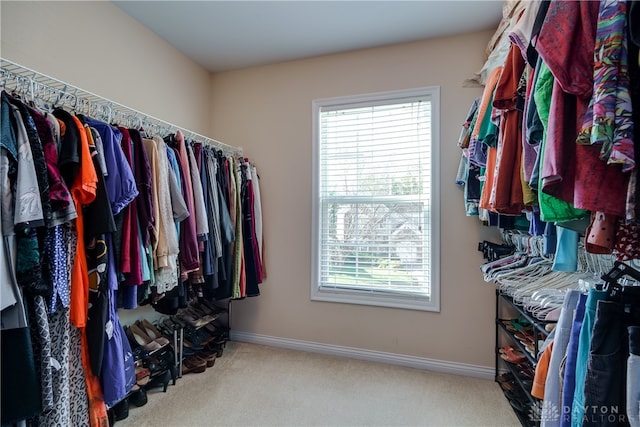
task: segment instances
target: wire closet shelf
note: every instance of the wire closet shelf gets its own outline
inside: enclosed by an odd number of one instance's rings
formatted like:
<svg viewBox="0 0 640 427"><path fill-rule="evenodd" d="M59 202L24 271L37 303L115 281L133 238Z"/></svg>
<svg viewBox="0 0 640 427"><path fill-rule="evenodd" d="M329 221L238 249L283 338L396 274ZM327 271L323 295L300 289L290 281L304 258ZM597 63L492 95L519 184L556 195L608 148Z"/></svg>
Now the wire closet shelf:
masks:
<svg viewBox="0 0 640 427"><path fill-rule="evenodd" d="M180 130L187 140L204 144L222 150L226 155L242 156L242 148L229 145L141 112L70 84L31 69L4 58L0 58L0 88L8 93L14 93L43 108L64 107L108 123L114 123L131 128L142 129L151 134L165 136Z"/></svg>

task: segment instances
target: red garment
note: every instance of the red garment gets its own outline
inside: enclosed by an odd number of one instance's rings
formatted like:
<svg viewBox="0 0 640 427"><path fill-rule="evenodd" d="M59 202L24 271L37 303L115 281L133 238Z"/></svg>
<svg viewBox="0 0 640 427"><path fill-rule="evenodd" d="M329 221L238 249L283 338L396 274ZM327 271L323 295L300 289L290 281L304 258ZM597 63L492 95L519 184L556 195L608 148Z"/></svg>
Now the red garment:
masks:
<svg viewBox="0 0 640 427"><path fill-rule="evenodd" d="M593 90L594 48L599 2L581 1L552 1L535 48L549 68L555 79L550 112L545 157L541 176L543 183L541 190L560 199L574 204L577 208L620 216L624 216L628 176L623 175L619 165L607 165L599 159L600 147L575 145Z"/></svg>
<svg viewBox="0 0 640 427"><path fill-rule="evenodd" d="M183 196L188 210L190 214L188 218L181 222L180 243L179 241L180 251L179 258L182 266L181 273L184 277L186 274L199 269L199 246L197 238L196 225L196 218L194 208L194 196L188 157L185 140L182 133L179 129L175 135L177 146L176 154L183 173L182 178Z"/></svg>
<svg viewBox="0 0 640 427"><path fill-rule="evenodd" d="M525 62L517 46L512 44L494 94L493 107L500 110L500 131L498 141L498 147L492 192L489 203L493 211L503 214L519 215L525 208L523 197L521 175L522 151L522 112L516 109L517 91L520 79L525 68Z"/></svg>
<svg viewBox="0 0 640 427"><path fill-rule="evenodd" d="M124 210L124 214L121 253L121 272L125 275L125 285L139 285L143 283L142 274L141 258L139 240L139 227L137 217L137 197ZM117 127L122 134L121 147L128 163L133 170L131 139L128 130L123 127Z"/></svg>
<svg viewBox="0 0 640 427"><path fill-rule="evenodd" d="M262 283L263 279L262 262L260 255L258 243L255 226L255 211L254 207L255 197L253 185L253 180L249 178L247 185L247 189L249 201L250 214L251 220L251 230L249 230L252 234L251 238L252 246L253 257L255 265L255 271L256 279L258 284ZM252 175L249 169L248 176ZM247 161L249 159L244 159Z"/></svg>
<svg viewBox="0 0 640 427"><path fill-rule="evenodd" d="M599 7L599 1L575 1L553 0L550 4L535 47L538 52L551 71L563 90L567 93L573 94L585 99L590 99L593 91L593 79L595 38Z"/></svg>

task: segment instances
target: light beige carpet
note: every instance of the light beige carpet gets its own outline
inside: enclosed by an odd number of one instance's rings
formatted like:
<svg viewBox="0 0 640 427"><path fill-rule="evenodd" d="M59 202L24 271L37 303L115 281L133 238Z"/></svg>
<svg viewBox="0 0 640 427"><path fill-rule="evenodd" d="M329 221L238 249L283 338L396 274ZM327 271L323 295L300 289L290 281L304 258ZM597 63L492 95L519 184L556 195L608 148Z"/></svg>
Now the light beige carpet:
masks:
<svg viewBox="0 0 640 427"><path fill-rule="evenodd" d="M116 422L116 427L139 426L391 426L515 426L520 425L510 406L494 381L436 373L428 371L237 342L229 342L222 358L217 360L215 366L200 374L187 374L164 393L159 389L148 392L148 404L140 408L131 407L128 419Z"/></svg>

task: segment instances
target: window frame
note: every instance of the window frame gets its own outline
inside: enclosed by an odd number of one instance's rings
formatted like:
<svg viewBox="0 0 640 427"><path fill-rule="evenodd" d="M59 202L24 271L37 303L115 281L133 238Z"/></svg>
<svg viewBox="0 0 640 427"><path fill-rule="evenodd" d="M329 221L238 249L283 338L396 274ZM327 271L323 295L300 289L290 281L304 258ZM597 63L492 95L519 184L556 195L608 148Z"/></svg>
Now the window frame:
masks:
<svg viewBox="0 0 640 427"><path fill-rule="evenodd" d="M436 312L440 312L440 170L440 86L428 86L418 88L316 99L312 101L312 141L313 145L312 186L312 260L310 287L310 297L312 301L318 301L376 306ZM408 294L397 294L387 291L344 289L332 287L322 287L320 283L321 236L320 169L320 114L323 108L347 108L386 101L395 101L399 103L408 98L424 98L428 97L431 104L431 204L429 208L431 241L430 255L430 299Z"/></svg>

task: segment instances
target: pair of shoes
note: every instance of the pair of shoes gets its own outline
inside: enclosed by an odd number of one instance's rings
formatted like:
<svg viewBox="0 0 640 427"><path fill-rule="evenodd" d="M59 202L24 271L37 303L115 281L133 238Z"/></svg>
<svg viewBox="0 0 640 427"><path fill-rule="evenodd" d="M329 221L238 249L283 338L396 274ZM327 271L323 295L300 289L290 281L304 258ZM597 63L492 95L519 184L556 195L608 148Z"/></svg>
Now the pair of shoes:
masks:
<svg viewBox="0 0 640 427"><path fill-rule="evenodd" d="M520 317L522 318L510 319L502 320L502 323L507 330L513 334L515 334L520 331L532 328L530 323L526 318Z"/></svg>
<svg viewBox="0 0 640 427"><path fill-rule="evenodd" d="M143 347L147 352L152 353L159 350L170 343L165 337L160 337L156 340L150 337L135 323L123 328L125 329L125 333L130 342L133 347Z"/></svg>
<svg viewBox="0 0 640 427"><path fill-rule="evenodd" d="M520 351L509 346L505 347L499 348L500 357L504 360L510 363L514 364L518 364L523 362L527 360L526 356Z"/></svg>
<svg viewBox="0 0 640 427"><path fill-rule="evenodd" d="M535 370L531 367L525 367L520 369L519 368L519 372L522 377L526 379L533 380L535 376Z"/></svg>
<svg viewBox="0 0 640 427"><path fill-rule="evenodd" d="M205 371L207 367L207 361L200 359L196 356L192 356L184 359L182 363L182 374L184 375L190 373L201 373Z"/></svg>
<svg viewBox="0 0 640 427"><path fill-rule="evenodd" d="M137 366L135 367L136 379L136 385L140 386L144 386L149 382L151 374L151 372L149 369L142 366Z"/></svg>
<svg viewBox="0 0 640 427"><path fill-rule="evenodd" d="M507 372L496 376L495 380L499 383L499 384L504 391L508 390L512 390L515 385L515 379L512 373L511 372Z"/></svg>
<svg viewBox="0 0 640 427"><path fill-rule="evenodd" d="M213 342L208 344L205 348L206 350L215 351L216 353L216 357L218 358L222 357L223 354L224 344L220 344L214 343Z"/></svg>
<svg viewBox="0 0 640 427"><path fill-rule="evenodd" d="M169 344L169 341L152 323L145 319L141 319L136 322L137 326L139 327L141 331L145 333L149 338L163 346Z"/></svg>
<svg viewBox="0 0 640 427"><path fill-rule="evenodd" d="M126 419L129 415L129 402L126 397L113 406L114 421L120 421Z"/></svg>
<svg viewBox="0 0 640 427"><path fill-rule="evenodd" d="M522 342L528 342L533 343L534 341L534 336L533 332L528 329L522 329L514 334L515 338Z"/></svg>
<svg viewBox="0 0 640 427"><path fill-rule="evenodd" d="M140 407L145 405L148 401L147 394L144 388L136 384L133 387L127 398L130 404L134 405L136 407Z"/></svg>
<svg viewBox="0 0 640 427"><path fill-rule="evenodd" d="M149 381L144 387L145 390L148 391L155 388L162 387L164 392L166 392L168 385L172 378L171 372L168 369L157 375L152 377Z"/></svg>
<svg viewBox="0 0 640 427"><path fill-rule="evenodd" d="M217 353L216 351L208 350L204 349L196 353L195 356L197 358L205 361L206 363L206 367L209 368L214 366L217 357Z"/></svg>
<svg viewBox="0 0 640 427"><path fill-rule="evenodd" d="M200 314L196 313L191 309L188 308L178 314L178 317L185 321L192 326L198 328L210 323L218 318L210 315L200 316Z"/></svg>

